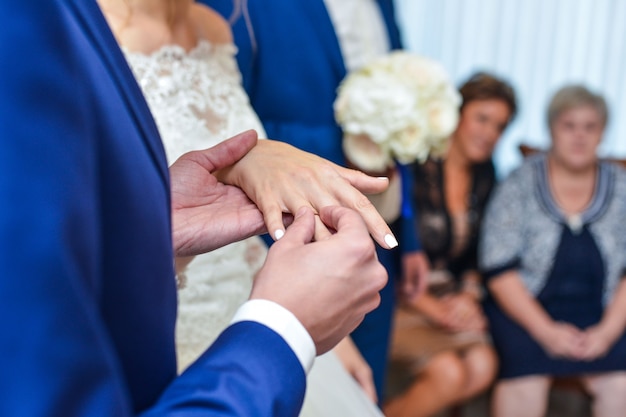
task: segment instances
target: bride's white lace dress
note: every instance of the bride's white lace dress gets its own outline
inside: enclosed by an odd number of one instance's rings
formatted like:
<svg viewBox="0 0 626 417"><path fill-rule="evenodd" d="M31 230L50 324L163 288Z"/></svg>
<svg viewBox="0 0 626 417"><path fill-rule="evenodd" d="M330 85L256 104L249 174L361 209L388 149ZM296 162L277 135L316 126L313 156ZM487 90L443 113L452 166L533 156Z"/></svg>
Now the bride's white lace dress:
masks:
<svg viewBox="0 0 626 417"><path fill-rule="evenodd" d="M188 151L208 148L244 130L256 129L260 136L265 135L260 122L250 106L246 93L242 88L237 65L234 59L235 47L231 44L214 45L202 40L195 48L188 52L176 45L168 45L149 55L124 51L132 69L143 91L161 134L169 164ZM267 249L263 241L257 236L196 257L191 261L186 270L186 278L179 293L179 308L176 333L179 370L183 370L203 353L230 321L236 310L249 296L253 276L263 263Z"/></svg>
<svg viewBox="0 0 626 417"><path fill-rule="evenodd" d="M215 45L201 40L196 47L188 52L176 45L166 46L149 55L124 50L127 59L145 95L160 132L170 165L185 152L208 148L244 130L255 129L261 138L266 135L241 85L241 78L234 56L236 49L232 43ZM184 369L203 353L230 321L236 310L249 297L253 276L263 263L267 250L263 241L257 236L196 257L187 267L186 280L179 292L179 311L176 329L177 352L180 370ZM307 395L301 416L342 416L382 416L344 369L332 352L318 358L309 376Z"/></svg>

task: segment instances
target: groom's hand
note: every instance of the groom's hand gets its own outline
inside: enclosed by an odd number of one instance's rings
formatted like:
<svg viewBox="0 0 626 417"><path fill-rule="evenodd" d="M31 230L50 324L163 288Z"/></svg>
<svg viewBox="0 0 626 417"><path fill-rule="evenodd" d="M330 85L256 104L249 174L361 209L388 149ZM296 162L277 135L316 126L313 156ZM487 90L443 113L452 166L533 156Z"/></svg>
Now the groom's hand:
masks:
<svg viewBox="0 0 626 417"><path fill-rule="evenodd" d="M217 145L207 150L190 152L182 156L170 167L171 195L174 251L177 256L188 256L206 252L265 231L263 216L258 209L238 187L223 184L217 180L214 174L217 170L233 165L250 151L257 144L257 134L253 131L247 131Z"/></svg>
<svg viewBox="0 0 626 417"><path fill-rule="evenodd" d="M387 272L377 259L374 246L363 220L355 211L341 207L334 206L321 209L319 215L328 228L337 232L319 241L312 242L315 228L314 214L310 208L302 208L297 212L294 222L287 230L285 236L271 247L265 264L256 277L251 296L252 299L266 299L276 302L291 311L305 327L314 341L318 355L328 351L361 322L365 314L377 307L380 302L379 292L387 282Z"/></svg>

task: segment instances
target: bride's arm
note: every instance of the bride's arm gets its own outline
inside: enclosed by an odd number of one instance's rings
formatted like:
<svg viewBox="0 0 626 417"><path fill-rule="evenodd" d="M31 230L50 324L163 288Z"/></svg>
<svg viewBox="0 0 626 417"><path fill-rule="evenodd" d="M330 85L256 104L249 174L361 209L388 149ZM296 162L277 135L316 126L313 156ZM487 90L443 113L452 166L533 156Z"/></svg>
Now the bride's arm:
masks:
<svg viewBox="0 0 626 417"><path fill-rule="evenodd" d="M280 142L268 140L257 142L255 131L247 131L208 150L191 152L182 156L170 167L172 202L173 241L175 256L190 256L206 252L236 241L270 230L274 232L284 230L283 212L294 213L303 206L310 207L319 212L323 207L337 205L355 209L365 221L370 232L381 245L388 248L395 247L397 243L390 229L362 192L381 192L387 185L388 181L366 176L359 172L342 168L323 159ZM318 235L329 234L324 229Z"/></svg>
<svg viewBox="0 0 626 417"><path fill-rule="evenodd" d="M284 234L283 213L295 213L301 206L309 206L317 213L323 207L333 205L343 206L356 210L364 220L371 235L383 248L392 248L397 246L397 242L389 227L368 199L363 193L379 193L385 190L388 185L387 178L370 177L358 171L341 167L315 155L305 152L285 143L271 140L258 141L256 146L242 158L230 167L218 171L217 176L220 181L240 187L262 212L267 229L276 240ZM322 230L316 238L324 237Z"/></svg>

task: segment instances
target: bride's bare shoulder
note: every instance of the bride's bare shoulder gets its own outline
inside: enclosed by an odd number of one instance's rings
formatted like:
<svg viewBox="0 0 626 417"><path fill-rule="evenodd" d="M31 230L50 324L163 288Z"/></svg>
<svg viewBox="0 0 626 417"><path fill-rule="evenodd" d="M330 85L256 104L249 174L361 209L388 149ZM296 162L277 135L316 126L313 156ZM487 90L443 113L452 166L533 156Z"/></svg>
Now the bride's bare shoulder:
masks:
<svg viewBox="0 0 626 417"><path fill-rule="evenodd" d="M191 13L190 15L199 38L203 39L215 44L232 43L233 39L231 28L229 24L219 13L208 7L195 2L191 9Z"/></svg>

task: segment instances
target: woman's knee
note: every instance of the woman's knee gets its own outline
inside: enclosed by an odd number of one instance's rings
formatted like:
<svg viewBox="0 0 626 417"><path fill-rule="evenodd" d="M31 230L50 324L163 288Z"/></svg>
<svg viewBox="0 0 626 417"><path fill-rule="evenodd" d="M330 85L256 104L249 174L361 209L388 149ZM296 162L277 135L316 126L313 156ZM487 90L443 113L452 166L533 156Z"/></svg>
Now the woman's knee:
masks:
<svg viewBox="0 0 626 417"><path fill-rule="evenodd" d="M584 377L581 380L586 390L592 397L596 398L604 396L609 396L615 398L622 398L626 400L626 372L611 372L609 373L605 373Z"/></svg>
<svg viewBox="0 0 626 417"><path fill-rule="evenodd" d="M493 382L496 376L498 365L497 355L492 347L483 343L482 345L478 345L467 350L464 357L465 359L468 376L477 391L482 391L488 388Z"/></svg>
<svg viewBox="0 0 626 417"><path fill-rule="evenodd" d="M530 417L539 417L544 415L547 408L549 391L551 382L550 378L542 376L528 376L501 381L496 384L493 394L492 401L492 410L495 417L519 416Z"/></svg>
<svg viewBox="0 0 626 417"><path fill-rule="evenodd" d="M440 388L446 392L455 394L463 389L468 379L467 369L462 359L454 352L443 352L433 357L426 366L425 372L427 377Z"/></svg>

